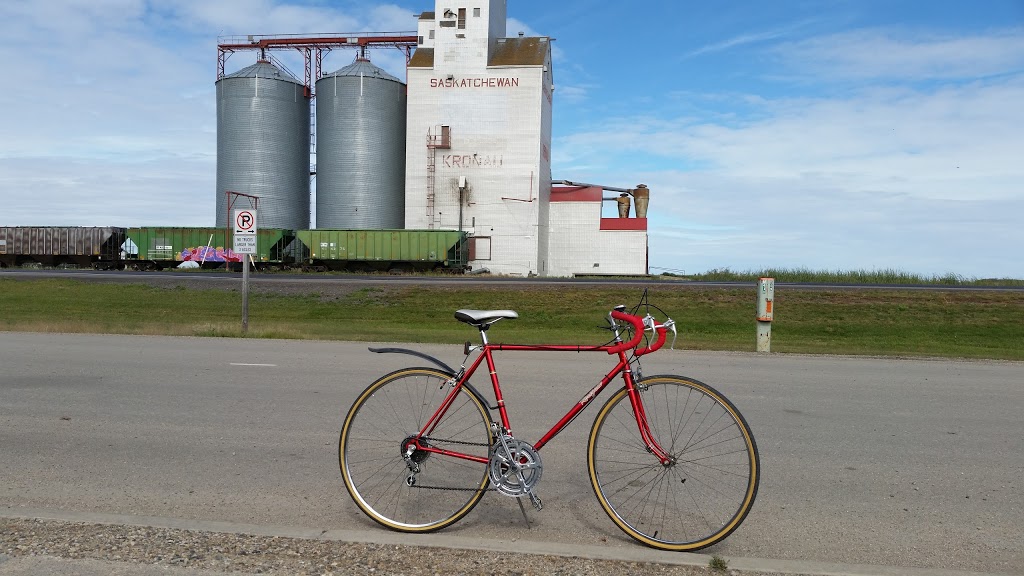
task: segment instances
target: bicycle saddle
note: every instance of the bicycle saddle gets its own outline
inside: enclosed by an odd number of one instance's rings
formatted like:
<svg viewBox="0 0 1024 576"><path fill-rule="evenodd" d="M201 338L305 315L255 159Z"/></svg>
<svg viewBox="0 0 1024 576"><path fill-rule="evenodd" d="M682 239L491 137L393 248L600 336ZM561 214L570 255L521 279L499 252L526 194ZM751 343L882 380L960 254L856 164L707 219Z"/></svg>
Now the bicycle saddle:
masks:
<svg viewBox="0 0 1024 576"><path fill-rule="evenodd" d="M458 320L479 328L483 326L489 325L501 319L513 319L518 318L518 314L514 311L510 310L482 310L462 309L456 311L454 316Z"/></svg>

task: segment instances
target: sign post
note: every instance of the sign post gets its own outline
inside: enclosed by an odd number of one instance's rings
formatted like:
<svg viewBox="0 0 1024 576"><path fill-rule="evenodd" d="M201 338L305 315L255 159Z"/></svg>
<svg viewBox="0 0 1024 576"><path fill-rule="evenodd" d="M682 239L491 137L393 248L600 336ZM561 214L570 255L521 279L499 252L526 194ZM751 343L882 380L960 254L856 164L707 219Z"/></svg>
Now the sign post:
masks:
<svg viewBox="0 0 1024 576"><path fill-rule="evenodd" d="M248 306L249 256L257 253L257 212L253 209L240 209L234 211L234 223L233 248L235 253L242 255L242 330L243 334L247 333L248 323Z"/></svg>

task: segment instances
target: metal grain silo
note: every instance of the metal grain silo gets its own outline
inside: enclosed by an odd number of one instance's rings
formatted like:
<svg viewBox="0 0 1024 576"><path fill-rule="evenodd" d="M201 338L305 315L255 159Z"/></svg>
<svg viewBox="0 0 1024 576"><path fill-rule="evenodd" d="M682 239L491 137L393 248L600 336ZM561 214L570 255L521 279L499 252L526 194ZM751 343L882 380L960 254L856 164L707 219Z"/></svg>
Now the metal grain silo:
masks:
<svg viewBox="0 0 1024 576"><path fill-rule="evenodd" d="M406 97L406 87L402 82L366 60L361 60L325 76L316 83L317 143L316 228L355 229L404 229Z"/></svg>
<svg viewBox="0 0 1024 576"><path fill-rule="evenodd" d="M302 83L269 62L261 61L221 79L217 82L217 167L216 226L227 226L227 200L225 190L259 196L258 225L262 228L304 229L309 227L310 177L310 103ZM250 208L248 202L243 200L233 208Z"/></svg>

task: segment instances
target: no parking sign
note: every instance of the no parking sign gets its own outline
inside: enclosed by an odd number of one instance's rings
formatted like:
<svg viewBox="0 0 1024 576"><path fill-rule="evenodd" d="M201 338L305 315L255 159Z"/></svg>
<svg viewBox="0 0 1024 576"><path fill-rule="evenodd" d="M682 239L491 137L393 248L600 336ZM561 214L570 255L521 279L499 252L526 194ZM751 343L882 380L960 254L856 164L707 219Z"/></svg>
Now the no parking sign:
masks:
<svg viewBox="0 0 1024 576"><path fill-rule="evenodd" d="M234 210L234 251L239 254L257 254L257 210L249 209Z"/></svg>

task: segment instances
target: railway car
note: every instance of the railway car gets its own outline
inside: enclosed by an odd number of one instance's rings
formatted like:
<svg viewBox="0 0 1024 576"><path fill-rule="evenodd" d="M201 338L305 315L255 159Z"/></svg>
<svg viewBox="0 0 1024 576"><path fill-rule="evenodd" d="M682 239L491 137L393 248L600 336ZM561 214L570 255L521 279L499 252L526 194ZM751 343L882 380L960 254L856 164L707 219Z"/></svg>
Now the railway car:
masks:
<svg viewBox="0 0 1024 576"><path fill-rule="evenodd" d="M31 263L54 267L71 266L82 268L110 269L123 267L123 246L127 229L116 227L49 227L0 227L0 267L16 267Z"/></svg>
<svg viewBox="0 0 1024 576"><path fill-rule="evenodd" d="M464 272L468 263L467 233L458 231L432 230L360 230L315 229L295 231L296 237L301 245L301 261L304 269L320 271L333 270L383 271L442 270L456 272Z"/></svg>
<svg viewBox="0 0 1024 576"><path fill-rule="evenodd" d="M142 270L160 269L179 266L184 262L193 262L204 268L232 267L232 263L241 263L243 255L233 252L226 228L202 227L136 227L127 229L128 248L126 258L130 267ZM252 261L257 269L281 268L295 261L289 255L294 239L293 231L285 229L264 228L257 231L257 254L252 255Z"/></svg>

